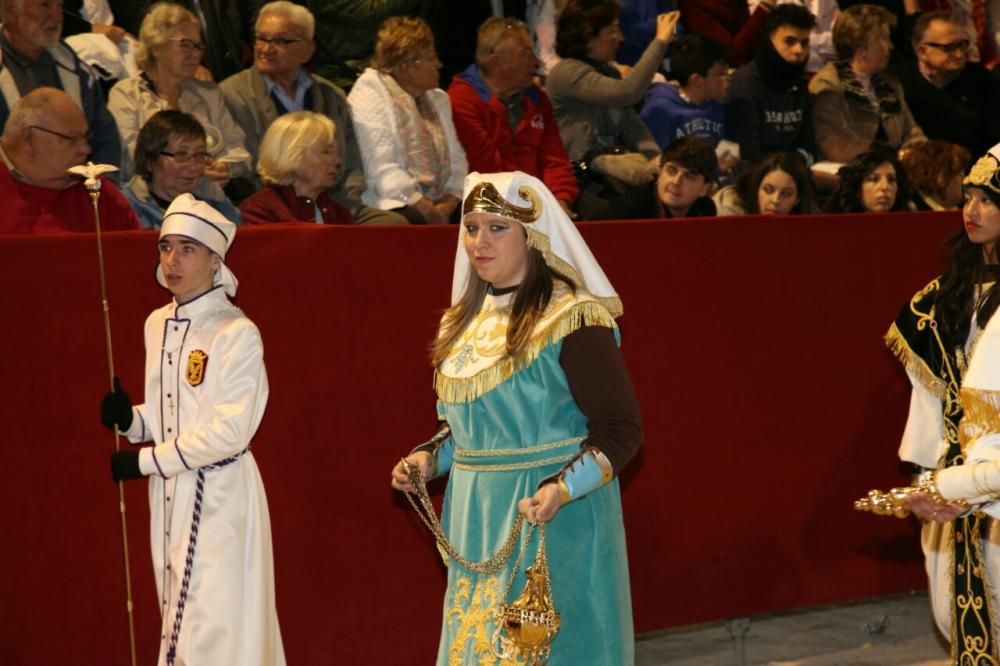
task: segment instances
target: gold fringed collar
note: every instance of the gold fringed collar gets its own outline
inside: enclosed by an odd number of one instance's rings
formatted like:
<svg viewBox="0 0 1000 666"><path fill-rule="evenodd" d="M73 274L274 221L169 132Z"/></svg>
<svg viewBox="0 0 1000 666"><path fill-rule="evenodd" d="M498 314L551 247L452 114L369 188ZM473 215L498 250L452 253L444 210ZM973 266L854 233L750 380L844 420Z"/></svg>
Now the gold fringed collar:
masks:
<svg viewBox="0 0 1000 666"><path fill-rule="evenodd" d="M557 281L548 307L535 327L520 359L516 361L506 354L506 337L513 294L498 296L487 296L479 313L455 343L448 357L435 371L435 386L439 399L446 403L463 403L475 400L510 378L517 372L535 361L545 348L584 326L598 326L617 328L613 315L600 300L578 288L576 295L563 284Z"/></svg>
<svg viewBox="0 0 1000 666"><path fill-rule="evenodd" d="M884 337L885 345L902 364L916 379L923 386L934 396L940 399L945 399L947 392L947 384L927 366L926 362L912 350L894 322Z"/></svg>

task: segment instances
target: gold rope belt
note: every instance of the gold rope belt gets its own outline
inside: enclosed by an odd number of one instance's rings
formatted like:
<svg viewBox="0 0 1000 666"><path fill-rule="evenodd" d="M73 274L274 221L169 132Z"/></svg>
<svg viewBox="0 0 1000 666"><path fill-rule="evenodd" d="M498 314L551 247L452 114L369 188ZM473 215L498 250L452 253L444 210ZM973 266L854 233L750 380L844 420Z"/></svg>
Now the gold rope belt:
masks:
<svg viewBox="0 0 1000 666"><path fill-rule="evenodd" d="M567 462L579 452L579 445L586 437L580 436L529 447L492 450L455 449L453 468L461 470L483 472L497 472L529 469ZM568 447L570 450L560 454L543 458L515 461L509 461L514 457L527 457L555 450ZM499 460L491 463L490 459ZM508 462L498 462L504 459Z"/></svg>

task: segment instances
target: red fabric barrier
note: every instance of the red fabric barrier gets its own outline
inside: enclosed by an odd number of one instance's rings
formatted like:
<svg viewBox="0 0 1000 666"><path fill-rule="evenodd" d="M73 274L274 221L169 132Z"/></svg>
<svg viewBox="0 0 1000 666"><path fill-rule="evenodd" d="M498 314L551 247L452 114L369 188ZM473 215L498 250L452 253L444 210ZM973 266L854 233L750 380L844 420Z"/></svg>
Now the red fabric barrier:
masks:
<svg viewBox="0 0 1000 666"><path fill-rule="evenodd" d="M905 376L880 339L901 305L941 267L942 239L960 226L956 214L904 215L583 224L582 231L624 300L623 347L643 409L647 441L624 477L624 501L637 631L907 590L925 586L915 523L854 513L850 503L869 489L908 481L895 456L909 394ZM270 405L254 445L268 494L273 528L279 615L289 663L430 663L436 650L444 577L438 554L407 503L389 489L389 470L399 456L432 433L436 419L426 349L449 297L456 228L331 228L298 225L241 229L229 261L241 283L238 303L261 328L271 385ZM0 561L6 579L0 601L0 664L127 664L129 660L116 493L106 461L114 443L98 421L98 403L107 383L94 235L0 238L0 299L4 314L0 368L5 397L0 403L0 518L8 530ZM105 234L117 372L135 399L141 399L143 318L168 297L154 282L155 233ZM139 663L154 661L159 623L150 556L145 482L126 487Z"/></svg>

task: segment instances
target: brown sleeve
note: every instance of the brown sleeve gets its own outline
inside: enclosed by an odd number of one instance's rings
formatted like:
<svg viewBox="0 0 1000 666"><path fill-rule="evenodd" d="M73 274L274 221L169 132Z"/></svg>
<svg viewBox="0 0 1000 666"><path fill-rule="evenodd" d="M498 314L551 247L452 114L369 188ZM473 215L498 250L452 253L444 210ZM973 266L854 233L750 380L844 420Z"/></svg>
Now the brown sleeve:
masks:
<svg viewBox="0 0 1000 666"><path fill-rule="evenodd" d="M599 449L610 461L617 476L637 451L642 441L643 434L640 410L626 366L611 329L599 326L587 326L579 329L565 338L560 355L560 363L566 375L571 394L588 421L589 436L581 444L581 448L593 447Z"/></svg>

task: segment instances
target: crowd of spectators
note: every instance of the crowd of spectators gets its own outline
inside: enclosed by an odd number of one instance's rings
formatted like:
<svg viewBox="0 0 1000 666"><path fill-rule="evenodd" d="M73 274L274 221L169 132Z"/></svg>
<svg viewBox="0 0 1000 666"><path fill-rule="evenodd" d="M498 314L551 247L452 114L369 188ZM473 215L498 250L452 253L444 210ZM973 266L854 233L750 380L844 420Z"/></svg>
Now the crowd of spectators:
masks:
<svg viewBox="0 0 1000 666"><path fill-rule="evenodd" d="M86 197L78 179L65 170L88 160L120 168L104 177L108 228L157 228L172 199L186 192L204 200L236 223L311 222L325 224L444 224L458 222L463 179L470 172L524 171L541 179L573 219L628 219L953 209L962 206L961 177L973 159L1000 141L998 38L980 12L947 0L583 0L469 1L459 10L442 0L386 0L358 9L356 3L335 0L247 1L0 0L0 187L6 203L0 214L0 234L86 229Z"/></svg>

